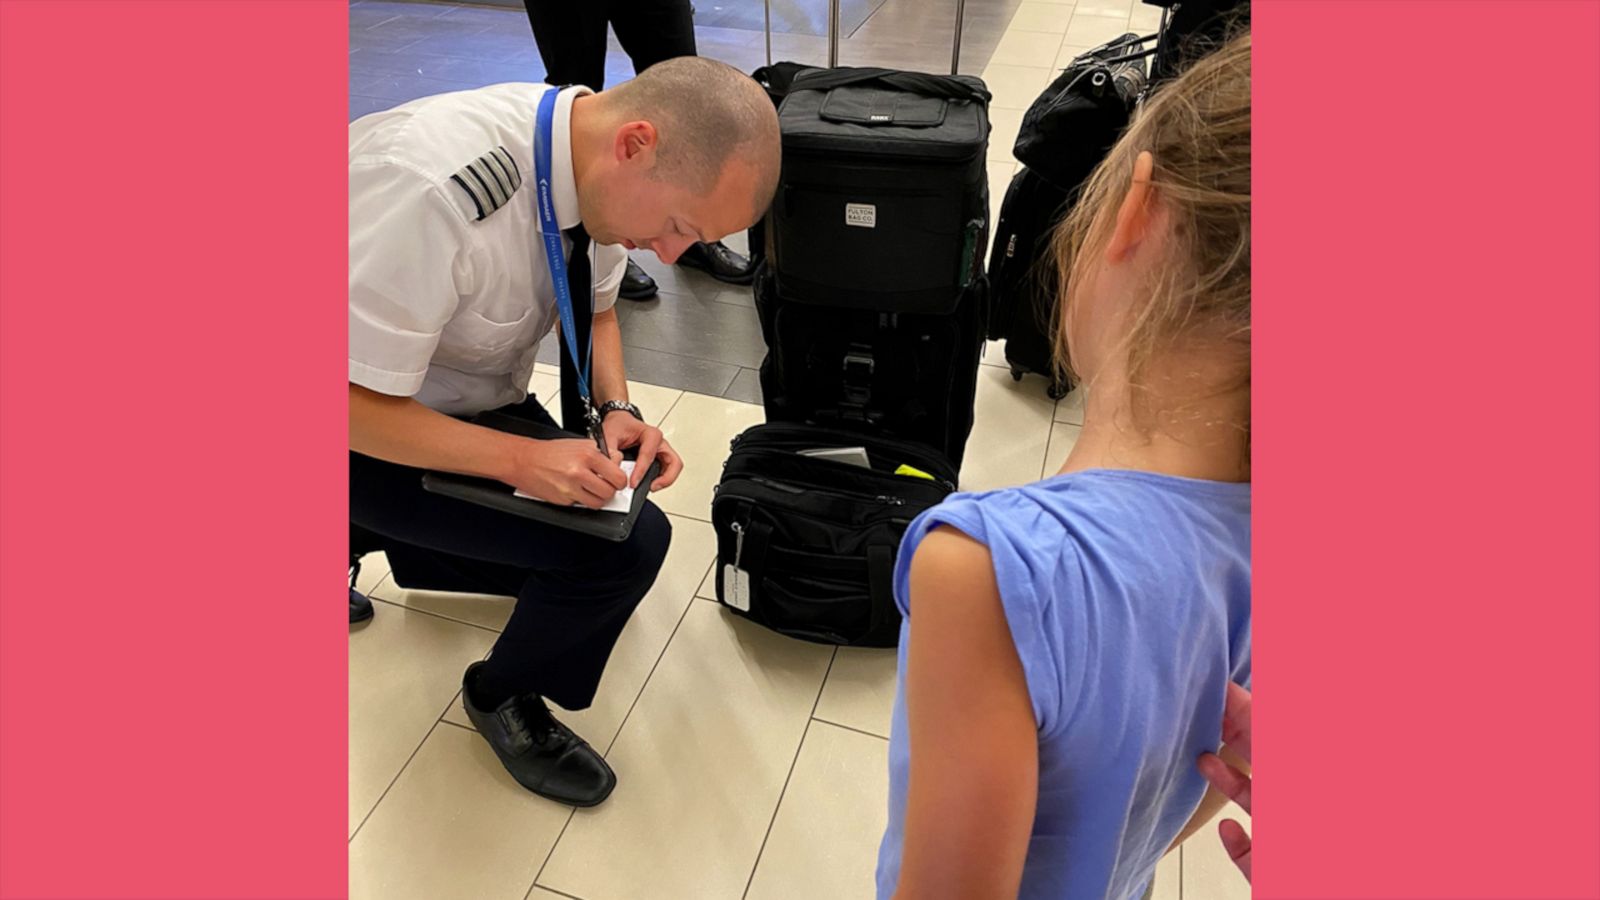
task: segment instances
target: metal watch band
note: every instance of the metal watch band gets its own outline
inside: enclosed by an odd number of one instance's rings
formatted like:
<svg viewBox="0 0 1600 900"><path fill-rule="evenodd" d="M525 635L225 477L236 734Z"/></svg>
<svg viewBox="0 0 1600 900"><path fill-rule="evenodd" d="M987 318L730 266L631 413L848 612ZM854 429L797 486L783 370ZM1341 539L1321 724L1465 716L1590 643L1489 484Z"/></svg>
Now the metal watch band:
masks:
<svg viewBox="0 0 1600 900"><path fill-rule="evenodd" d="M627 401L611 400L606 402L599 407L599 414L602 420L613 411L624 411L643 422L643 417L638 407Z"/></svg>

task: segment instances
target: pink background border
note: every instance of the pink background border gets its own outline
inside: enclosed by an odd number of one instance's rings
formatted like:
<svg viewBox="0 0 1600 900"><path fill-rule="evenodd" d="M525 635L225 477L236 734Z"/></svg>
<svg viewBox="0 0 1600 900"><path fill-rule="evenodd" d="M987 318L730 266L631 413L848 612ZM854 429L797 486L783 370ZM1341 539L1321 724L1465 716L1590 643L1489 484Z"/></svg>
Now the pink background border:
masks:
<svg viewBox="0 0 1600 900"><path fill-rule="evenodd" d="M345 416L344 410L347 6L344 2L56 0L0 0L0 240L0 409L4 413L0 484L0 702L4 742L0 757L0 894L9 897L330 897L345 893L346 627L338 602L344 572Z"/></svg>
<svg viewBox="0 0 1600 900"><path fill-rule="evenodd" d="M1264 302L1255 313L1256 617L1258 897L1594 898L1600 896L1600 583L1596 578L1600 530L1600 76L1600 6L1592 2L1264 2L1255 7L1255 292Z"/></svg>
<svg viewBox="0 0 1600 900"><path fill-rule="evenodd" d="M0 683L0 897L331 897L345 892L346 640L338 600L343 562L345 3L0 0ZM1592 2L1257 2L1258 131L1258 496L1259 897L1600 897L1600 612L1600 303L1600 6Z"/></svg>

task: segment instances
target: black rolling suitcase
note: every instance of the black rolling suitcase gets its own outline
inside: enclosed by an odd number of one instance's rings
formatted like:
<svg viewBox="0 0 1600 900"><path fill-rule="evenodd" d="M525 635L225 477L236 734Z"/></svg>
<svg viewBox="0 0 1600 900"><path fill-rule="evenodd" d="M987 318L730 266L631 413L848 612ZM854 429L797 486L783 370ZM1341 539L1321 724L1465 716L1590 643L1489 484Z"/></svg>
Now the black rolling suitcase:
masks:
<svg viewBox="0 0 1600 900"><path fill-rule="evenodd" d="M1249 0L1143 0L1146 4L1165 8L1161 38L1153 58L1150 76L1151 90L1174 77L1189 63L1217 48L1233 29L1246 29L1250 27L1251 13Z"/></svg>
<svg viewBox="0 0 1600 900"><path fill-rule="evenodd" d="M1030 372L1046 375L1050 397L1062 397L1073 385L1054 369L1052 324L1062 290L1051 251L1052 236L1080 188L1125 128L1146 78L1143 60L1127 58L1143 54L1146 39L1130 32L1074 59L1027 110L1013 151L1024 167L1014 176L1000 210L989 265L992 298L987 337L1005 342L1005 357L1015 380Z"/></svg>
<svg viewBox="0 0 1600 900"><path fill-rule="evenodd" d="M987 92L979 80L873 70L836 70L838 0L831 0L829 71L772 63L755 74L779 104L785 144L780 192L750 248L762 259L754 290L768 350L761 372L768 422L736 438L711 508L718 543L717 596L733 613L795 638L844 645L892 648L900 628L891 585L899 543L911 519L956 489L958 461L969 433L987 299L981 247L986 235Z"/></svg>
<svg viewBox="0 0 1600 900"><path fill-rule="evenodd" d="M1049 250L1051 233L1070 209L1078 190L1115 142L1142 97L1176 75L1182 67L1220 44L1231 28L1250 26L1250 0L1143 0L1147 4L1166 8L1157 35L1125 34L1074 59L1028 109L1013 152L1023 166L1012 181L999 213L989 266L992 299L988 335L991 340L1005 340L1005 355L1015 379L1031 371L1051 377L1050 396L1059 397L1072 386L1057 377L1052 359L1054 307L1062 292ZM1148 73L1143 59L1152 59Z"/></svg>
<svg viewBox="0 0 1600 900"><path fill-rule="evenodd" d="M988 275L993 296L989 326L990 339L1005 341L1004 354L1014 379L1019 380L1028 372L1043 374L1051 380L1047 390L1053 400L1065 395L1072 387L1065 375L1054 371L1053 316L1060 288L1052 246L1054 229L1068 211L1070 194L1024 166L1012 179L998 215Z"/></svg>
<svg viewBox="0 0 1600 900"><path fill-rule="evenodd" d="M987 237L987 90L979 78L866 68L806 68L778 62L754 73L778 105L785 157L777 196L760 230L765 258L754 294L769 352L760 373L769 421L810 423L922 441L960 464L969 432L988 300L982 253Z"/></svg>
<svg viewBox="0 0 1600 900"><path fill-rule="evenodd" d="M770 58L770 32L768 38L768 64L754 71L751 76L765 89L775 108L779 108L791 88L794 78L800 73L815 68L804 64L789 61L773 63ZM761 265L768 257L768 243L766 239L767 215L761 218L748 229L749 257L754 265Z"/></svg>

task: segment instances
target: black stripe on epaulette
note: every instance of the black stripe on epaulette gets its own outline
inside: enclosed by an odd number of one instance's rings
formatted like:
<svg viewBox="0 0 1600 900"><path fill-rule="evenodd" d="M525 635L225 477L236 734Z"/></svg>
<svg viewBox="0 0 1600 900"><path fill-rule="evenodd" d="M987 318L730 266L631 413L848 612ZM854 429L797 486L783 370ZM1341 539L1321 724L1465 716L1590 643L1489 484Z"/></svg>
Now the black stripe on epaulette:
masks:
<svg viewBox="0 0 1600 900"><path fill-rule="evenodd" d="M465 168L489 197L491 206L498 210L503 204L505 199L503 193L499 191L494 179L484 172L481 161L474 161Z"/></svg>
<svg viewBox="0 0 1600 900"><path fill-rule="evenodd" d="M522 178L519 168L507 150L501 145L458 170L451 178L471 199L477 211L477 220L481 221L494 212L506 205L522 184Z"/></svg>
<svg viewBox="0 0 1600 900"><path fill-rule="evenodd" d="M475 191L462 177L459 173L451 175L451 179L461 187L472 200L477 210L478 216L475 218L480 221L485 218L490 210L486 210L484 205Z"/></svg>
<svg viewBox="0 0 1600 900"><path fill-rule="evenodd" d="M516 188L510 175L506 170L496 154L492 152L483 158L482 163L489 172L494 175L502 189L508 197L514 192Z"/></svg>
<svg viewBox="0 0 1600 900"><path fill-rule="evenodd" d="M493 153L506 169L512 179L513 191L520 187L522 179L519 169L510 153L502 145Z"/></svg>

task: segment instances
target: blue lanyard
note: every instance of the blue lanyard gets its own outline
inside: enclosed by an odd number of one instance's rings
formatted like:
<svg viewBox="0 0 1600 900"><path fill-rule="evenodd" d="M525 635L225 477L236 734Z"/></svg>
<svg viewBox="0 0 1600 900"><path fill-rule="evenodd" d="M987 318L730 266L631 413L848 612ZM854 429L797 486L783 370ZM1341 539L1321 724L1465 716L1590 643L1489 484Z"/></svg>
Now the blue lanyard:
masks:
<svg viewBox="0 0 1600 900"><path fill-rule="evenodd" d="M539 102L534 147L536 178L536 201L547 264L552 278L564 340L577 368L578 387L586 409L592 410L591 393L589 387L590 366L592 353L592 331L585 354L580 358L578 351L575 320L562 235L554 215L551 181L551 145L555 104L559 89L552 87L543 94Z"/></svg>

